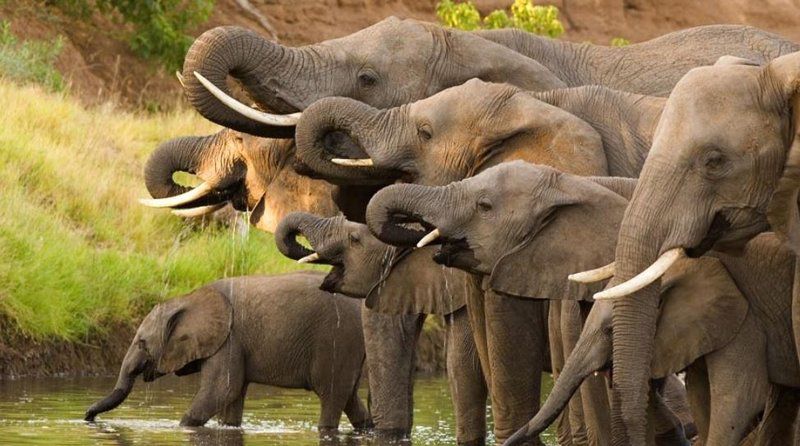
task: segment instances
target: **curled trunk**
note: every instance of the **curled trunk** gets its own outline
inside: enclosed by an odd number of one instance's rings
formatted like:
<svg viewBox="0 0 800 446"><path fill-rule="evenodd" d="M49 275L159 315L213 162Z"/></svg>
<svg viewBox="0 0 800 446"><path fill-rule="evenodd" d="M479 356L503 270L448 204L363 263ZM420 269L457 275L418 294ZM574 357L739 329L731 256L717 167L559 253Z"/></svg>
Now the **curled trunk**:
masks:
<svg viewBox="0 0 800 446"><path fill-rule="evenodd" d="M454 207L447 205L445 200L452 197L445 196L450 189L446 187L434 187L411 184L403 184L387 187L376 193L367 208L367 220L369 228L376 237L386 243L397 246L413 246L434 228L432 220L439 220L431 217L437 216L444 211ZM422 228L409 227L410 223Z"/></svg>
<svg viewBox="0 0 800 446"><path fill-rule="evenodd" d="M122 364L115 387L111 393L99 401L93 404L85 413L84 420L89 422L93 422L98 414L112 410L119 406L127 397L132 389L136 378L144 369L146 362L145 354L136 344L132 344L128 350Z"/></svg>
<svg viewBox="0 0 800 446"><path fill-rule="evenodd" d="M336 184L351 185L364 185L389 184L399 176L399 172L368 166L345 166L334 164L331 160L337 158L355 160L369 159L365 147L384 146L387 142L381 139L389 137L378 130L382 127L380 121L388 118L387 113L355 100L347 98L325 98L316 102L305 110L296 128L296 155L298 162L295 169L303 174L324 179Z"/></svg>
<svg viewBox="0 0 800 446"><path fill-rule="evenodd" d="M301 245L296 239L296 236L301 234L308 237L306 233L311 226L321 218L311 214L299 212L295 212L288 215L279 223L274 234L275 243L280 252L287 257L294 260L298 260L313 253L314 252Z"/></svg>
<svg viewBox="0 0 800 446"><path fill-rule="evenodd" d="M198 37L188 51L183 68L184 87L187 99L204 117L225 127L260 136L279 138L291 138L294 133L294 127L272 127L243 116L233 111L212 95L193 75L197 72L230 96L226 81L228 74L239 80L252 99L263 109L277 113L292 113L300 110L302 105L290 102L288 97L280 97L276 87L271 81L287 77L287 73L296 73L298 66L303 67L306 54L302 49L287 48L268 40L254 32L240 27L228 26L210 29Z"/></svg>

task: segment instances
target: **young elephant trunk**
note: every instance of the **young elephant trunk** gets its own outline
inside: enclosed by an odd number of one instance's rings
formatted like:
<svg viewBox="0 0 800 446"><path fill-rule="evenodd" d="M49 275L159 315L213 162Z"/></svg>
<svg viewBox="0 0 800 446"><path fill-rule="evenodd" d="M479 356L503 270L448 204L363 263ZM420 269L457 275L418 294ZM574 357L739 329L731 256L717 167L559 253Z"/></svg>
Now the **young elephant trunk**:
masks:
<svg viewBox="0 0 800 446"><path fill-rule="evenodd" d="M309 238L308 230L321 218L311 214L300 212L293 212L288 215L279 223L274 234L275 243L280 252L287 257L296 260L310 255L314 252L303 246L296 240L296 236L301 234Z"/></svg>
<svg viewBox="0 0 800 446"><path fill-rule="evenodd" d="M114 390L109 395L93 404L85 413L84 420L93 423L97 415L114 409L120 405L127 397L132 389L136 378L143 370L146 363L146 359L144 351L136 344L132 344L129 348L123 361Z"/></svg>
<svg viewBox="0 0 800 446"><path fill-rule="evenodd" d="M191 173L195 173L201 162L207 149L214 146L218 135L216 134L203 137L183 137L173 139L159 145L147 160L144 170L145 184L151 196L157 199L176 196L188 192L190 188L174 183L173 174L180 171Z"/></svg>
<svg viewBox="0 0 800 446"><path fill-rule="evenodd" d="M456 211L460 207L454 203L451 186L443 187L435 187L412 184L400 184L387 187L375 194L367 208L367 220L369 228L375 236L383 242L397 246L413 246L432 230L437 220L447 220L441 218L443 213ZM406 227L404 223L419 223L426 227L422 230Z"/></svg>

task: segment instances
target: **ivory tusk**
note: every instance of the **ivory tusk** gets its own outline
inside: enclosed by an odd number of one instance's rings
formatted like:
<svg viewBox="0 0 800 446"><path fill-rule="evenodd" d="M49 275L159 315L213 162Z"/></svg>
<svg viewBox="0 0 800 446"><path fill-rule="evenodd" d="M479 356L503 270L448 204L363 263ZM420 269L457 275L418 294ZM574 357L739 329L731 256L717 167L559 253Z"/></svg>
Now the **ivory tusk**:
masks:
<svg viewBox="0 0 800 446"><path fill-rule="evenodd" d="M358 159L334 158L331 161L331 162L338 165L347 166L353 166L357 167L372 166L374 165L372 158Z"/></svg>
<svg viewBox="0 0 800 446"><path fill-rule="evenodd" d="M150 207L159 208L174 207L188 203L208 195L212 191L212 187L209 184L204 182L192 189L182 194L170 197L155 199L139 199L139 202L144 205Z"/></svg>
<svg viewBox="0 0 800 446"><path fill-rule="evenodd" d="M682 248L674 248L665 252L651 265L646 269L634 277L627 281L605 290L594 295L594 300L602 300L613 299L627 296L649 285L660 278L676 261L685 256L685 250Z"/></svg>
<svg viewBox="0 0 800 446"><path fill-rule="evenodd" d="M180 71L176 71L175 74L181 86L185 88L184 78L183 77Z"/></svg>
<svg viewBox="0 0 800 446"><path fill-rule="evenodd" d="M297 260L297 263L303 264L312 262L318 260L320 258L318 253L315 252L311 254L301 258Z"/></svg>
<svg viewBox="0 0 800 446"><path fill-rule="evenodd" d="M284 115L272 114L256 110L240 102L234 98L228 95L204 77L199 73L195 71L194 74L200 83L213 95L225 105L242 115L246 117L261 123L272 126L280 126L287 127L296 125L302 114L301 112Z"/></svg>
<svg viewBox="0 0 800 446"><path fill-rule="evenodd" d="M224 207L226 204L225 202L212 205L201 206L192 208L184 209L173 209L171 212L172 214L177 216L186 218L197 217L209 214L214 212Z"/></svg>
<svg viewBox="0 0 800 446"><path fill-rule="evenodd" d="M440 237L440 232L438 228L432 231L423 237L417 244L417 248L421 248L429 244L434 241Z"/></svg>
<svg viewBox="0 0 800 446"><path fill-rule="evenodd" d="M570 281L587 284L604 280L613 277L615 270L615 261L602 267L586 271L571 274L567 277Z"/></svg>

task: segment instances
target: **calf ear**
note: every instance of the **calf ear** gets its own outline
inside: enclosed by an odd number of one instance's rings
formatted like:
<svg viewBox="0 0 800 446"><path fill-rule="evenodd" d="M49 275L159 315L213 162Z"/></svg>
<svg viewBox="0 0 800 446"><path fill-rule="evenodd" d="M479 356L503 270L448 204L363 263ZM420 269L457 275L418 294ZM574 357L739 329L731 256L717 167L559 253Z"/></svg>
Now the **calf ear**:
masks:
<svg viewBox="0 0 800 446"><path fill-rule="evenodd" d="M453 268L447 268L435 263L432 258L437 247L426 247L403 252L401 260L397 261L383 281L374 285L367 297L366 303L367 307L378 312L396 314L432 314L447 315L465 306L465 296L471 292L481 292L477 282L469 273Z"/></svg>
<svg viewBox="0 0 800 446"><path fill-rule="evenodd" d="M588 179L608 189L629 201L632 196L638 181L636 178L614 177L594 177L588 177Z"/></svg>
<svg viewBox="0 0 800 446"><path fill-rule="evenodd" d="M177 371L193 361L210 357L220 348L228 337L232 322L232 310L227 298L219 292L210 287L204 287L186 296L177 298L177 302L173 305L169 305L173 310L166 319L163 333L164 343L161 355L158 359L157 370L165 374Z"/></svg>
<svg viewBox="0 0 800 446"><path fill-rule="evenodd" d="M597 268L613 261L619 228L627 201L620 196L606 189L584 182L580 200L574 204L555 209L550 222L514 250L504 255L494 266L489 281L489 287L494 291L514 296L541 299L590 300L593 294L603 289L605 281L587 285L569 281L568 276L573 273Z"/></svg>
<svg viewBox="0 0 800 446"><path fill-rule="evenodd" d="M684 369L698 358L723 347L736 336L748 312L749 304L719 260L711 257L703 257L696 259L683 259L676 263L665 275L662 281L662 306L655 338L655 353L653 357L652 378L661 378Z"/></svg>

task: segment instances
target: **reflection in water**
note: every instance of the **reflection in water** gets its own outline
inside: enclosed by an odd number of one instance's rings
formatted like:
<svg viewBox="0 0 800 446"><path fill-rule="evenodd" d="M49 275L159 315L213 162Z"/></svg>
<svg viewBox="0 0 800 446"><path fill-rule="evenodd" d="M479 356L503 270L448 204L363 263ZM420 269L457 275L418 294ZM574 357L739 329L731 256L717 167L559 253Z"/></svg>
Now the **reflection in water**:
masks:
<svg viewBox="0 0 800 446"><path fill-rule="evenodd" d="M292 446L309 445L344 446L379 445L374 438L351 432L347 419L343 415L340 436L319 440L316 429L319 410L318 398L311 392L254 385L249 386L242 427L238 428L219 426L213 419L204 428L183 428L177 425L183 413L188 407L197 385L196 376L182 378L166 377L149 384L139 381L128 399L116 410L98 416L97 423L92 425L82 421L84 411L92 403L106 394L114 385L114 378L61 378L0 381L0 444L31 445L169 445L237 445L258 446L285 445ZM442 377L417 378L415 387L414 430L412 437L414 445L455 445L453 413L446 380ZM362 388L362 397L366 402L366 389ZM549 390L549 380L545 384Z"/></svg>

